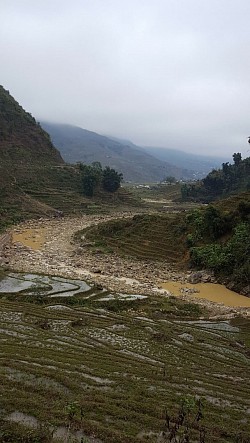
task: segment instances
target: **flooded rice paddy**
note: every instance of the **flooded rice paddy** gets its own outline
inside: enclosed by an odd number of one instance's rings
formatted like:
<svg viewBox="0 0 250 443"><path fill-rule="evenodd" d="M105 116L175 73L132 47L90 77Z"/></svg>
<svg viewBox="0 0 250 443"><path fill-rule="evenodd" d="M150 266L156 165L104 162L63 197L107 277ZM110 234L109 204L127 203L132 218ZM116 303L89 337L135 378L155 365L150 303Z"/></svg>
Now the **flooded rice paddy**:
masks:
<svg viewBox="0 0 250 443"><path fill-rule="evenodd" d="M29 428L28 434L38 432L41 424L44 429L53 430L55 439L59 437L59 442L70 436L80 442L83 435L86 442L116 443L121 442L157 443L166 430L166 410L173 421L182 399L200 400L203 404L201 425L206 431L206 443L224 443L226 434L229 441L246 441L250 431L249 343L250 339L248 320L220 321L192 319L192 308L187 317L187 310L179 311L178 301L156 296L140 299L133 297L128 302L122 293L120 300L109 297L99 305L62 304L77 298L79 294L60 299L60 305L42 305L32 303L12 301L2 297L0 301L0 337L1 341L0 366L2 408L0 412L0 425L8 429L12 426L23 426L19 431ZM191 441L199 441L199 427L190 429ZM47 277L46 284L65 283L62 279ZM30 274L30 281L41 284L40 277ZM73 285L79 285L79 281L69 282ZM111 309L116 301L118 309ZM103 298L103 291L99 291L99 296ZM124 311L124 303L130 303ZM91 292L85 291L83 297ZM70 427L70 434L66 432Z"/></svg>
<svg viewBox="0 0 250 443"><path fill-rule="evenodd" d="M51 297L62 296L66 297L76 295L76 294L89 291L92 288L86 282L79 280L70 280L63 278L43 275L33 274L27 274L11 273L0 281L0 293L22 293L24 290L26 295L38 294L39 293Z"/></svg>
<svg viewBox="0 0 250 443"><path fill-rule="evenodd" d="M224 443L226 434L230 441L245 441L250 432L250 420L249 349L250 341L249 322L245 319L211 321L207 318L199 319L193 304L186 304L180 300L154 295L147 297L136 294L112 293L82 281L34 274L9 273L0 283L0 337L1 341L0 366L2 408L0 412L0 425L8 430L13 426L20 426L34 433L39 431L41 425L61 441L70 436L78 441L111 443L124 442L132 443L159 442L166 429L166 413L174 420L182 399L202 401L203 415L201 425L206 431L206 443ZM198 441L200 426L190 429L191 441ZM199 315L207 315L204 309L200 308Z"/></svg>

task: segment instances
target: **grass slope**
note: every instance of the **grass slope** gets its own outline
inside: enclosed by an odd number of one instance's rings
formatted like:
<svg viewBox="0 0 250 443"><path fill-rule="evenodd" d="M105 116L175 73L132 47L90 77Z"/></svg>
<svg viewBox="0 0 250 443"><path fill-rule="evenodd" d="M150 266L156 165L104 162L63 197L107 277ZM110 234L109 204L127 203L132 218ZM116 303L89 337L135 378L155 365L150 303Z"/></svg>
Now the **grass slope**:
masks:
<svg viewBox="0 0 250 443"><path fill-rule="evenodd" d="M87 239L94 241L97 246L110 249L122 254L134 256L141 258L147 258L151 260L162 260L167 259L177 264L180 263L184 264L185 255L188 250L185 242L186 234L184 219L182 214L154 215L143 215L137 215L130 219L116 220L101 224L86 230L85 233Z"/></svg>

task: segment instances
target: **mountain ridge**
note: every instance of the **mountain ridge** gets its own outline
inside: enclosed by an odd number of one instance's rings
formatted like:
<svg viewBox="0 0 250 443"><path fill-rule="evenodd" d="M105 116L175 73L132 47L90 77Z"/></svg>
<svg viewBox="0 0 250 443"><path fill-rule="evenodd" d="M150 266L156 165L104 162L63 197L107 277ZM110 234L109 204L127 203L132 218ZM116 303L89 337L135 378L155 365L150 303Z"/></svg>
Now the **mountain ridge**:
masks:
<svg viewBox="0 0 250 443"><path fill-rule="evenodd" d="M151 182L160 181L169 175L174 175L177 179L184 178L193 178L193 171L189 171L185 168L179 168L176 166L158 159L130 142L122 142L76 126L65 124L52 123L43 121L41 124L45 130L49 133L54 144L60 151L65 161L72 163L81 162L89 164L98 160L104 166L109 166L124 174L125 181L140 182Z"/></svg>

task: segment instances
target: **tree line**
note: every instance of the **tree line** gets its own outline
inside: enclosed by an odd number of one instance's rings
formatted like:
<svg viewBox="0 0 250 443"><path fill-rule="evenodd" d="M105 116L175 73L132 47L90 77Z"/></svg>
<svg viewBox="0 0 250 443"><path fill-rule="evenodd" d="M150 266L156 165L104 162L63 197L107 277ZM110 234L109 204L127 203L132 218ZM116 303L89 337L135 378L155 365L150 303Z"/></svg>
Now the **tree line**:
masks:
<svg viewBox="0 0 250 443"><path fill-rule="evenodd" d="M217 170L213 169L204 179L192 184L184 184L181 189L182 197L183 200L195 200L207 202L217 199L218 197L230 195L232 193L250 190L250 157L243 160L241 153L233 153L233 164L228 164L230 162L222 163L222 168Z"/></svg>

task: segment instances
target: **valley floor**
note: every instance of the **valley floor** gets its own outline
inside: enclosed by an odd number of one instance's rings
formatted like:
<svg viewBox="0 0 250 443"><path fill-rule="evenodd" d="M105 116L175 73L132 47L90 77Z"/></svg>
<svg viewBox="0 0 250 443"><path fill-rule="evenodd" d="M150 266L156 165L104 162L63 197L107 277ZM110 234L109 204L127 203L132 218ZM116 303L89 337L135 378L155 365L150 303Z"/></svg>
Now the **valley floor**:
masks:
<svg viewBox="0 0 250 443"><path fill-rule="evenodd" d="M136 213L126 213L107 215L89 215L73 218L44 219L26 222L17 226L10 231L9 241L3 249L2 260L4 265L15 271L39 273L91 280L113 291L132 292L144 294L163 294L168 295L167 291L160 288L163 281L175 281L186 282L192 271L182 272L174 268L170 262L162 261L154 262L152 261L119 256L114 253L105 253L101 250L90 248L82 242L80 247L74 240L74 234L78 231L90 226L113 219L131 217ZM232 317L240 314L246 317L250 315L250 308L234 307L228 307L221 304L212 303L206 300L194 298L195 302L204 305L209 309L211 317L220 316ZM190 301L190 294L181 297Z"/></svg>

